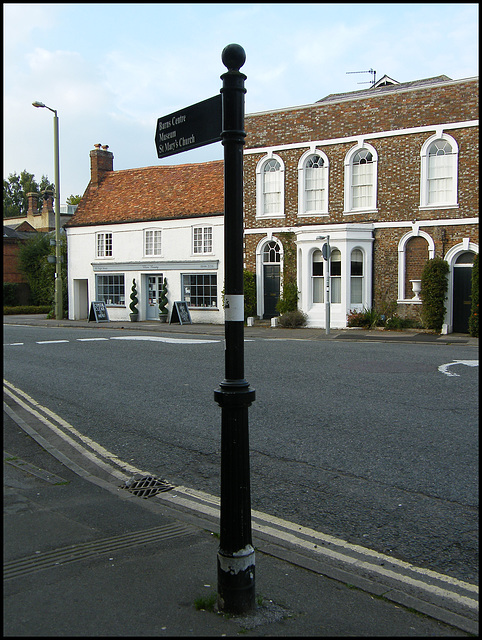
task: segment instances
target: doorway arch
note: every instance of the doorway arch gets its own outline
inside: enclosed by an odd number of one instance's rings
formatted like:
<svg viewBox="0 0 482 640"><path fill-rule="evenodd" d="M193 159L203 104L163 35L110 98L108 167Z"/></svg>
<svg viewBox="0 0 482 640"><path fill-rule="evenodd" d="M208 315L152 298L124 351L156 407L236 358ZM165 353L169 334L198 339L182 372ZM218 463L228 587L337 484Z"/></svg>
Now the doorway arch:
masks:
<svg viewBox="0 0 482 640"><path fill-rule="evenodd" d="M478 252L478 245L465 240L451 249L447 254L445 258L449 265L447 309L447 323L449 332L466 333L470 332L468 323L471 309L471 283L473 263L475 256Z"/></svg>
<svg viewBox="0 0 482 640"><path fill-rule="evenodd" d="M276 237L269 237L262 240L259 244L257 250L257 284L258 316L264 319L269 319L279 315L275 308L280 297L283 254L282 245Z"/></svg>

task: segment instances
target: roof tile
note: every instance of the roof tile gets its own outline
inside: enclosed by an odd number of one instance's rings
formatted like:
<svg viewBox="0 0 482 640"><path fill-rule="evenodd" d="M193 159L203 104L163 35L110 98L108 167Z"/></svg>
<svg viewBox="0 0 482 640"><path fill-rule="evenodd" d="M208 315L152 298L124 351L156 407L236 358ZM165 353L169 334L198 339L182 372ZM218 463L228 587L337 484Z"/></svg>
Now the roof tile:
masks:
<svg viewBox="0 0 482 640"><path fill-rule="evenodd" d="M90 183L72 218L65 226L69 227L169 219L224 214L224 162L220 160L203 163L150 167L107 172L97 188Z"/></svg>

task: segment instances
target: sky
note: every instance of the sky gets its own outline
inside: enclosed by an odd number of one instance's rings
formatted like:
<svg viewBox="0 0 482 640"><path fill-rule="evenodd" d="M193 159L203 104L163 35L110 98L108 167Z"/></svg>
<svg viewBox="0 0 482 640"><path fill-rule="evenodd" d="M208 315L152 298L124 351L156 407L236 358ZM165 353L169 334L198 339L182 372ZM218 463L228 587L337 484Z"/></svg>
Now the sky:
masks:
<svg viewBox="0 0 482 640"><path fill-rule="evenodd" d="M54 151L53 112L31 106L37 100L58 111L59 125L60 169L60 200L63 204L70 195L83 195L90 179L90 152L96 143L107 145L114 156L114 170L223 159L223 145L219 142L158 160L154 139L157 119L218 94L223 82L220 77L226 70L220 57L225 46L236 42L246 51L246 61L241 70L247 77L245 104L246 114L313 103L331 93L366 89L374 76L367 71L375 69L377 81L385 74L401 83L445 74L454 80L478 76L478 3L353 3L215 3L57 3L4 3L4 179L25 169L39 181L44 174L54 182Z"/></svg>

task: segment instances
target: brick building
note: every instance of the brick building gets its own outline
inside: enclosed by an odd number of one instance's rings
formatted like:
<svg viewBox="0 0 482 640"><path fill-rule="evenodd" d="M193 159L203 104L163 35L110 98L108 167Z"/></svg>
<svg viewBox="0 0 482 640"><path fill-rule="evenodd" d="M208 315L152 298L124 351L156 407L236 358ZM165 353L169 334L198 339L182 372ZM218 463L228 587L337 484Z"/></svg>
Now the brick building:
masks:
<svg viewBox="0 0 482 640"><path fill-rule="evenodd" d="M244 157L245 267L256 272L259 316L268 318L277 315L275 305L281 294L284 279L296 278L299 293L299 306L308 316L308 326L325 327L325 302L329 286L331 305L331 327L345 328L349 311L365 308L394 309L401 317L419 317L421 305L417 290L424 264L430 257L441 256L450 264L445 331L467 331L468 324L471 266L478 249L478 78L455 80L443 76L402 84L385 76L369 89L341 94L332 94L313 104L247 115ZM327 261L322 255L327 235L332 253Z"/></svg>

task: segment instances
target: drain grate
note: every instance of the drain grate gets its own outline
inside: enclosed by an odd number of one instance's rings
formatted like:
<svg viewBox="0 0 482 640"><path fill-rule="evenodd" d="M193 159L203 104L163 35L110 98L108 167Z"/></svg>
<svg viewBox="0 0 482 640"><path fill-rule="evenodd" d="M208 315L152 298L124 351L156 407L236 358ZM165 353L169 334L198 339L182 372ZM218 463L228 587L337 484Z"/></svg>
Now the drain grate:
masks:
<svg viewBox="0 0 482 640"><path fill-rule="evenodd" d="M126 481L122 488L125 489L139 497L146 498L152 497L161 492L171 491L175 487L164 480L151 476L135 477L134 477Z"/></svg>

